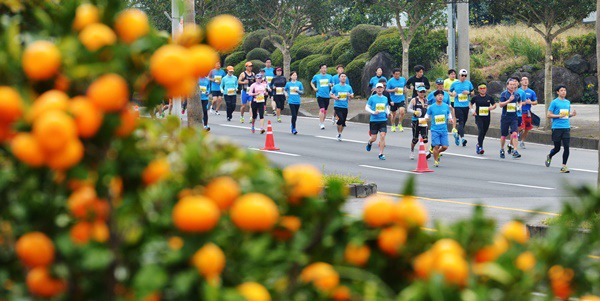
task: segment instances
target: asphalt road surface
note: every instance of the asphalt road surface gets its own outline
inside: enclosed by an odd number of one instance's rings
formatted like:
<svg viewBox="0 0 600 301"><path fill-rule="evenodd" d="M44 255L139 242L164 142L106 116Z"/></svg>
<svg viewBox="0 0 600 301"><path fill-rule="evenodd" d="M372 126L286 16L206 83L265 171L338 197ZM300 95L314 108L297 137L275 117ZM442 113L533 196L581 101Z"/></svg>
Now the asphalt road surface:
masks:
<svg viewBox="0 0 600 301"><path fill-rule="evenodd" d="M375 143L370 153L365 150L368 133L368 124L351 123L345 128L342 142L336 140L337 130L328 119L325 130L319 130L317 118L298 117L297 127L298 135L292 135L290 131L290 116L282 116L282 123L277 123L275 117L269 116L265 118L265 130L268 119L272 121L275 144L281 151L263 152L274 164L281 167L298 163L309 163L328 173L358 175L367 181L377 183L379 193L399 198L405 180L411 175L416 175L416 194L426 207L432 218L447 222L470 215L475 204L483 204L486 208L486 214L497 218L500 225L514 217L533 222L555 216L560 212L561 202L572 200L568 187L577 184L596 184L598 165L598 155L595 150L571 149L568 165L572 173L564 174L559 172L562 160L562 152L555 156L549 169L544 164L546 156L552 146L526 143L526 149L519 150L523 158L515 159L508 155L506 159L499 159L499 139L486 138L484 145L485 155L475 154L476 136L466 136L468 143L467 147L456 146L449 134L450 148L444 154L437 168L433 166L433 159L428 160L429 166L434 172L418 174L411 171L416 168L417 160L409 160L411 130L405 127L404 132L391 132L389 126L385 152L387 160L378 160L379 148ZM224 114L219 116L209 115L211 134L217 137L225 137L242 147L257 151L265 145L265 134L260 135L258 121L256 134L251 134L247 115L245 124L239 123L239 113L235 112L232 122L227 122ZM345 209L351 214L360 214L364 203L364 199L350 199ZM418 144L415 151L418 156Z"/></svg>

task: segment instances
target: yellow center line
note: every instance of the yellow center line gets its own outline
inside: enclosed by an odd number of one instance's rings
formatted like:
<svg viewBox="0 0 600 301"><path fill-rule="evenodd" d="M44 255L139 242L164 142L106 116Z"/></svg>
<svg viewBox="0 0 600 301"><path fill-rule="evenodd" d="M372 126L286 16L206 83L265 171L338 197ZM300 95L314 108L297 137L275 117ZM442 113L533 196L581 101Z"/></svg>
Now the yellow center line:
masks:
<svg viewBox="0 0 600 301"><path fill-rule="evenodd" d="M464 202L455 201L451 200L439 199L429 198L425 197L415 196L415 198L433 202L446 203L461 205L472 206L472 207L479 206L486 208L505 210L512 211L531 213L546 215L555 216L560 216L556 213L548 212L533 210L516 208L499 206L480 204L476 204ZM379 194L391 196L402 197L405 195L400 194L384 192L376 192Z"/></svg>

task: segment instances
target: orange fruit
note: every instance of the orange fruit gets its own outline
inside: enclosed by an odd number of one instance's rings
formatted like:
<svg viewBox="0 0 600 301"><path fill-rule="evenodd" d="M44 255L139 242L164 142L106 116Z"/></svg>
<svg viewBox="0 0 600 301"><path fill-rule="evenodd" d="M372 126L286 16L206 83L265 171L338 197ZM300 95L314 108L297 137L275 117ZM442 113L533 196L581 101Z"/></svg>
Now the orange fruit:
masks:
<svg viewBox="0 0 600 301"><path fill-rule="evenodd" d="M435 261L435 256L432 251L427 251L414 258L413 264L413 268L415 273L418 278L425 279L429 278Z"/></svg>
<svg viewBox="0 0 600 301"><path fill-rule="evenodd" d="M210 20L206 27L207 37L207 41L212 47L221 52L227 53L235 49L242 41L244 34L244 30L243 25L239 19L231 15L224 14L215 17Z"/></svg>
<svg viewBox="0 0 600 301"><path fill-rule="evenodd" d="M119 137L125 137L130 135L135 129L137 127L138 115L133 109L129 107L120 112L120 124L115 133Z"/></svg>
<svg viewBox="0 0 600 301"><path fill-rule="evenodd" d="M59 50L52 42L46 41L36 41L26 47L23 53L22 60L22 66L27 77L33 80L46 80L51 78L57 74L61 65L61 54Z"/></svg>
<svg viewBox="0 0 600 301"><path fill-rule="evenodd" d="M297 164L291 165L283 169L283 177L289 192L289 199L290 203L297 205L303 198L314 197L318 196L322 192L324 184L322 173L314 166L307 164Z"/></svg>
<svg viewBox="0 0 600 301"><path fill-rule="evenodd" d="M218 278L225 266L226 260L225 255L221 249L216 245L212 243L207 243L195 253L192 257L191 261L193 265L197 269L199 273L207 279L213 279Z"/></svg>
<svg viewBox="0 0 600 301"><path fill-rule="evenodd" d="M112 45L116 43L117 37L111 28L101 23L95 23L87 25L83 29L79 34L79 40L89 51L93 52L103 47Z"/></svg>
<svg viewBox="0 0 600 301"><path fill-rule="evenodd" d="M96 199L96 190L91 186L87 185L81 187L73 192L69 197L67 201L67 205L71 213L75 218L82 219L87 218L91 210L93 210Z"/></svg>
<svg viewBox="0 0 600 301"><path fill-rule="evenodd" d="M45 164L45 157L43 152L36 139L31 134L22 132L17 134L13 139L11 143L11 149L13 154L17 159L26 164L32 167L39 167Z"/></svg>
<svg viewBox="0 0 600 301"><path fill-rule="evenodd" d="M396 204L394 210L394 218L395 222L404 227L421 227L425 226L428 218L427 213L424 207L413 197L404 197L401 201Z"/></svg>
<svg viewBox="0 0 600 301"><path fill-rule="evenodd" d="M442 254L450 253L455 254L458 256L463 257L465 256L465 252L461 245L456 241L452 239L446 238L445 239L441 239L434 243L434 244L431 249L431 250L436 256L440 256Z"/></svg>
<svg viewBox="0 0 600 301"><path fill-rule="evenodd" d="M51 275L47 267L37 267L28 272L26 279L26 284L28 289L31 294L38 297L51 298L58 295L62 293L66 290L67 283L63 280L54 279Z"/></svg>
<svg viewBox="0 0 600 301"><path fill-rule="evenodd" d="M21 97L17 90L11 87L5 86L0 86L0 124L8 124L12 123L21 117L23 113L23 102Z"/></svg>
<svg viewBox="0 0 600 301"><path fill-rule="evenodd" d="M36 99L28 112L26 117L29 122L33 122L42 115L50 111L56 110L61 111L67 111L69 104L69 98L67 94L59 90L51 90L42 94Z"/></svg>
<svg viewBox="0 0 600 301"><path fill-rule="evenodd" d="M314 280L316 275L317 275L317 271L324 269L334 269L332 268L334 267L327 263L323 262L315 262L305 267L301 272L300 278L303 282L308 283Z"/></svg>
<svg viewBox="0 0 600 301"><path fill-rule="evenodd" d="M54 261L55 251L54 245L51 239L43 233L39 232L29 232L20 237L15 244L15 251L17 256L25 266L31 268L41 266L48 266Z"/></svg>
<svg viewBox="0 0 600 301"><path fill-rule="evenodd" d="M216 204L220 210L227 210L240 195L241 191L240 185L234 180L231 177L223 176L214 179L209 182L206 186L204 190L203 194Z"/></svg>
<svg viewBox="0 0 600 301"><path fill-rule="evenodd" d="M284 241L289 239L300 229L301 225L301 221L298 217L294 216L282 216L276 228L273 232L273 236L280 240Z"/></svg>
<svg viewBox="0 0 600 301"><path fill-rule="evenodd" d="M145 185L151 185L167 177L170 173L170 167L168 163L165 159L156 159L151 161L148 165L144 170L142 174L142 180Z"/></svg>
<svg viewBox="0 0 600 301"><path fill-rule="evenodd" d="M245 282L237 287L237 290L240 295L244 297L246 301L271 301L271 297L268 291L265 287L258 283L254 282Z"/></svg>
<svg viewBox="0 0 600 301"><path fill-rule="evenodd" d="M314 286L318 289L322 291L330 291L339 285L339 275L331 265L327 263L321 262L317 262L308 266L302 271L300 276L302 281L306 283L312 282Z"/></svg>
<svg viewBox="0 0 600 301"><path fill-rule="evenodd" d="M202 29L197 25L193 23L185 23L183 29L183 30L176 38L176 43L187 48L191 47L195 45L199 44L202 39L203 35Z"/></svg>
<svg viewBox="0 0 600 301"><path fill-rule="evenodd" d="M129 88L127 83L124 78L119 75L112 73L101 76L97 79L88 87L87 94L88 99L99 109L105 112L117 112L122 110L129 101Z"/></svg>
<svg viewBox="0 0 600 301"><path fill-rule="evenodd" d="M207 198L202 196L190 196L182 199L173 207L172 218L175 226L180 230L186 232L206 232L211 230L218 224L220 217L220 212L217 206Z"/></svg>
<svg viewBox="0 0 600 301"><path fill-rule="evenodd" d="M73 28L77 31L81 30L88 25L99 22L99 11L97 7L91 4L82 4L76 9L75 18L73 24Z"/></svg>
<svg viewBox="0 0 600 301"><path fill-rule="evenodd" d="M106 222L102 221L95 221L92 225L92 231L91 236L93 240L102 243L107 242L110 237L110 231Z"/></svg>
<svg viewBox="0 0 600 301"><path fill-rule="evenodd" d="M334 301L347 301L351 300L351 292L349 288L348 287L341 285L343 286L338 286L332 293L331 295Z"/></svg>
<svg viewBox="0 0 600 301"><path fill-rule="evenodd" d="M381 251L386 254L392 256L397 255L404 244L405 244L407 237L406 229L396 226L386 228L382 229L378 237L378 245Z"/></svg>
<svg viewBox="0 0 600 301"><path fill-rule="evenodd" d="M188 77L192 75L193 67L189 58L190 51L182 46L178 45L164 45L154 52L150 60L150 70L153 77L157 83L167 87L177 85Z"/></svg>
<svg viewBox="0 0 600 301"><path fill-rule="evenodd" d="M177 236L172 236L174 237L169 238L168 243L169 248L172 250L179 250L184 246L184 242L182 238Z"/></svg>
<svg viewBox="0 0 600 301"><path fill-rule="evenodd" d="M196 89L196 85L197 81L192 77L186 77L180 82L176 84L169 86L167 90L167 95L171 98L184 97L191 97L195 93Z"/></svg>
<svg viewBox="0 0 600 301"><path fill-rule="evenodd" d="M261 232L271 230L276 223L279 217L279 213L278 208L274 202L268 197L262 194L256 193L248 193L238 198L231 208L230 213L231 218L234 224L239 228L246 231Z"/></svg>
<svg viewBox="0 0 600 301"><path fill-rule="evenodd" d="M76 244L79 245L84 245L88 243L91 238L93 234L93 226L91 223L87 222L78 222L71 228L70 233L71 240Z"/></svg>
<svg viewBox="0 0 600 301"><path fill-rule="evenodd" d="M93 208L94 218L98 221L106 221L108 218L110 214L110 205L107 200L103 199L96 199L94 203L93 204Z"/></svg>
<svg viewBox="0 0 600 301"><path fill-rule="evenodd" d="M516 258L515 263L516 267L523 271L523 272L527 272L534 268L536 264L536 259L532 252L528 251L522 253Z"/></svg>
<svg viewBox="0 0 600 301"><path fill-rule="evenodd" d="M466 284L467 279L469 275L469 267L467 262L464 258L460 256L455 253L443 253L439 254L435 261L435 270L444 276L448 283L463 286Z"/></svg>
<svg viewBox="0 0 600 301"><path fill-rule="evenodd" d="M94 136L102 125L103 115L101 111L96 107L86 98L82 96L77 97L73 98L70 104L70 111L73 115L77 128L79 136L83 138L89 138Z"/></svg>
<svg viewBox="0 0 600 301"><path fill-rule="evenodd" d="M475 262L482 263L491 261L495 261L498 257L507 251L509 246L507 240L502 236L497 236L494 240L493 244L484 247L479 250L475 253Z"/></svg>
<svg viewBox="0 0 600 301"><path fill-rule="evenodd" d="M66 76L62 74L58 74L55 79L53 89L61 91L66 92L69 90L71 83L70 79L66 77Z"/></svg>
<svg viewBox="0 0 600 301"><path fill-rule="evenodd" d="M527 229L523 223L516 221L512 221L503 226L501 231L504 237L505 237L510 241L514 241L518 243L522 244L526 243L529 239L529 234Z"/></svg>
<svg viewBox="0 0 600 301"><path fill-rule="evenodd" d="M81 161L84 155L84 147L82 143L79 139L75 138L67 142L64 148L60 151L53 153L49 154L47 161L47 165L52 169L62 171L67 170L76 165Z"/></svg>
<svg viewBox="0 0 600 301"><path fill-rule="evenodd" d="M189 48L189 56L190 62L193 66L192 75L196 78L204 77L208 75L210 71L214 68L215 64L220 61L219 54L211 47L206 45L200 44L202 45L195 45Z"/></svg>
<svg viewBox="0 0 600 301"><path fill-rule="evenodd" d="M150 28L147 15L142 11L138 9L128 9L121 12L117 17L114 24L116 32L121 40L128 44L132 43L149 32Z"/></svg>
<svg viewBox="0 0 600 301"><path fill-rule="evenodd" d="M0 142L11 140L16 134L11 127L6 125L0 124Z"/></svg>
<svg viewBox="0 0 600 301"><path fill-rule="evenodd" d="M365 205L363 213L363 219L366 224L371 227L381 227L389 224L393 222L394 218L394 204L393 200L389 197L380 195L375 195L370 197L365 201Z"/></svg>
<svg viewBox="0 0 600 301"><path fill-rule="evenodd" d="M69 148L67 144L77 139L77 129L74 120L64 112L60 111L50 111L42 114L33 124L33 134L37 141L44 151L49 152L55 152L60 150Z"/></svg>
<svg viewBox="0 0 600 301"><path fill-rule="evenodd" d="M358 245L350 243L345 247L344 258L345 260L350 263L357 266L364 266L368 261L370 257L371 251L369 247L365 245Z"/></svg>

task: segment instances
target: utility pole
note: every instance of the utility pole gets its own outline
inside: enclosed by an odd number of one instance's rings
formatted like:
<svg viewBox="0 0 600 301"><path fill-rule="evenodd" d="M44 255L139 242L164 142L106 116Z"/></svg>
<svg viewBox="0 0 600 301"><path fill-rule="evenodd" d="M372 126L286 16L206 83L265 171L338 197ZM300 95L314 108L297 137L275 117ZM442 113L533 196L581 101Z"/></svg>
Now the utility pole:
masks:
<svg viewBox="0 0 600 301"><path fill-rule="evenodd" d="M597 0L596 20L595 21L596 36L600 36L600 0ZM600 61L598 61L598 58L600 58L600 39L596 39L596 47L597 65L600 69ZM600 72L598 72L597 78L598 76L599 83L596 88L600 96ZM597 184L600 189L600 173L600 171L597 175ZM600 141L599 140L598 151L598 160L599 164L600 164ZM600 116L600 101L599 103L599 118ZM600 170L600 165L598 166L599 172Z"/></svg>
<svg viewBox="0 0 600 301"><path fill-rule="evenodd" d="M470 70L469 28L469 1L462 1L456 4L457 10L457 21L458 43L458 68L463 69ZM471 72L469 72L469 80Z"/></svg>
<svg viewBox="0 0 600 301"><path fill-rule="evenodd" d="M448 39L448 45L447 49L448 59L448 69L456 69L456 32L454 24L455 20L455 3L452 1L447 4L447 17Z"/></svg>

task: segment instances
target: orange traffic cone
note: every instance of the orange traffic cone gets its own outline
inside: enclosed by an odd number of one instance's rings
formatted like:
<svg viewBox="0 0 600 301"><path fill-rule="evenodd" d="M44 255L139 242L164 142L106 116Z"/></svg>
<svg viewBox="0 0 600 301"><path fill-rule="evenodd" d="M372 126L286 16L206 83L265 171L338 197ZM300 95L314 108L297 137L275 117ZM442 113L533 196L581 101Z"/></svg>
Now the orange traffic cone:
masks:
<svg viewBox="0 0 600 301"><path fill-rule="evenodd" d="M271 121L268 121L267 132L265 144L265 147L260 150L280 150L280 149L275 147L273 133L272 128Z"/></svg>
<svg viewBox="0 0 600 301"><path fill-rule="evenodd" d="M420 141L419 152L417 168L412 172L433 172L433 170L430 170L428 167L424 142L422 137L420 137Z"/></svg>

